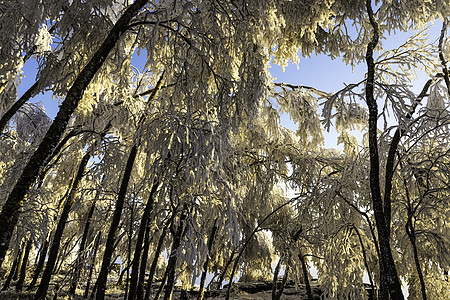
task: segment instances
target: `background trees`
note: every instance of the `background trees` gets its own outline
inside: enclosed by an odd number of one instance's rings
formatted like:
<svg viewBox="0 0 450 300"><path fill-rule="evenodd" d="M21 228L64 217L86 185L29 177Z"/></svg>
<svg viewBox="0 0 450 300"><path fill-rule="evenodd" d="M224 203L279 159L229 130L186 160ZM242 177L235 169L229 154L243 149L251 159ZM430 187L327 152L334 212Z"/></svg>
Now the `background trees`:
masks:
<svg viewBox="0 0 450 300"><path fill-rule="evenodd" d="M450 6L446 1L246 1L56 1L42 1L38 9L15 0L1 6L1 131L0 265L9 275L24 269L18 288L32 276L21 257L38 260L35 278L39 277L48 244L52 245L36 298L44 298L53 273L73 269L66 277L53 277L59 285L51 293L82 293L77 286L104 299L107 279L116 261L122 262L122 269L131 268L130 282L124 283L128 298L145 297L143 280L163 279L160 288L144 287L169 299L177 279L188 289L201 273L210 272L220 283L234 275L248 279L272 277L274 260L278 255L288 277L309 284L309 267L316 266L325 297L364 298L363 279L365 275L381 299L402 299L399 279L409 283L411 297L440 298L448 289L448 191L448 85L446 29ZM270 63L299 62L299 54L307 56L313 53L330 55L352 65L367 64L367 75L337 91L322 91L313 87L278 82L270 76ZM421 30L396 49L384 50L381 42L396 30L417 30L429 20L444 19L440 39L433 44ZM43 90L62 101L57 117L52 122L38 105L25 103L30 97ZM16 95L24 61L35 58L39 65L37 81L23 96ZM331 128L337 130L343 151L325 148L323 132ZM410 88L412 78L421 69L430 79L416 95ZM287 114L299 125L296 131L280 126L280 114ZM146 57L145 66L133 66L137 52ZM145 278L146 269L150 270L151 278Z"/></svg>

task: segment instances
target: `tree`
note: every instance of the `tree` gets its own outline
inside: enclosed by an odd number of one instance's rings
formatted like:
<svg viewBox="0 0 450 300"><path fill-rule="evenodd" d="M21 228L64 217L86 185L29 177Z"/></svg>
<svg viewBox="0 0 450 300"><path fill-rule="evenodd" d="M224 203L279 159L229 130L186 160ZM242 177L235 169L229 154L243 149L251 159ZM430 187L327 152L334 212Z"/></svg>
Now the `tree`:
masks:
<svg viewBox="0 0 450 300"><path fill-rule="evenodd" d="M151 284L161 272L162 252L171 253L159 292L169 299L178 280L186 290L201 273L212 272L221 281L227 279L278 278L271 268L273 254L280 256L279 264L290 265L283 279L309 283L308 267L316 266L324 298L365 298L363 276L367 274L380 299L402 299L399 277L412 284L411 292L432 300L445 288L444 271L448 269L448 226L436 220L445 220L449 212L443 205L447 196L447 113L449 83L447 65L446 18L450 13L449 1L361 1L328 0L320 1L257 0L147 1L67 1L46 0L37 7L17 1L1 4L0 67L1 158L0 163L0 266L17 270L15 247L31 232L44 264L47 239L53 244L37 298L44 296L52 272L75 264L74 273L65 278L62 287L72 277L71 294L76 290L76 281L87 282L86 296L94 273L101 269L94 292L99 300L105 296L108 274L117 258L132 268L129 299L141 294L146 268L150 268L146 297L150 297ZM324 54L352 65L367 65L366 77L331 93L309 86L275 82L269 71L270 64L299 63L301 57L313 54ZM392 32L414 30L439 17L445 20L438 46L429 43L423 30L392 50L383 49L383 42ZM56 118L51 122L38 104L23 104L41 90L63 100ZM39 68L36 81L28 91L17 98L23 62L36 58ZM411 79L417 70L424 70L430 78L417 96L410 90ZM324 130L336 129L344 151L324 148ZM90 139L96 139L104 128L108 129L90 161ZM293 131L280 125L280 115L289 115L299 127ZM86 177L78 185L76 202L71 178L76 174ZM78 267L85 251L91 264L87 273ZM81 158L90 172L77 171ZM295 190L298 195L286 197L285 186ZM93 233L109 227L103 239ZM138 53L143 64L134 65ZM149 250L154 261L146 264ZM419 108L427 100L427 110ZM307 296L313 297L310 285Z"/></svg>

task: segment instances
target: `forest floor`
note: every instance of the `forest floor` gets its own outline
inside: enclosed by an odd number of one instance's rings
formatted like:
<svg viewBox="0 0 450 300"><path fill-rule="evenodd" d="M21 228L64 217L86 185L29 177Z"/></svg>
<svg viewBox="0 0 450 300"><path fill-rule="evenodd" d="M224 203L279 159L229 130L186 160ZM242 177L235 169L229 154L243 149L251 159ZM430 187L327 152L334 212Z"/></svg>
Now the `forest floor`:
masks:
<svg viewBox="0 0 450 300"><path fill-rule="evenodd" d="M272 299L272 284L269 282L260 282L248 283L238 282L233 284L230 299L234 300L243 299L241 300ZM307 299L306 289L303 284L296 286L292 284L288 284L283 291L282 300L288 300L293 299L300 300ZM14 291L14 284L6 291L0 291L0 300L26 300L34 298L34 292L18 292ZM197 299L199 293L195 291L183 291L176 287L174 291L172 299L177 300ZM125 295L124 291L116 286L112 286L107 290L105 299L109 300L116 299L123 299ZM225 286L223 289L210 291L206 293L204 299L210 299L221 300L226 298L227 290ZM78 295L74 297L69 297L63 290L58 293L56 297L50 291L47 299L68 299L79 300L83 299L81 295L82 291L78 290ZM321 290L319 285L314 282L311 285L313 293L314 299L320 299ZM158 289L156 284L154 290Z"/></svg>

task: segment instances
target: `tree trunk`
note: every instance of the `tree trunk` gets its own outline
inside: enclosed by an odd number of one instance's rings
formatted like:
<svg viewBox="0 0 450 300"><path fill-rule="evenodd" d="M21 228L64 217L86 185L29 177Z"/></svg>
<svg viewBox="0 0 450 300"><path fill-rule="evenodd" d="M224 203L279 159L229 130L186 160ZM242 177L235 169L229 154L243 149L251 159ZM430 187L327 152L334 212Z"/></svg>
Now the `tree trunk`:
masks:
<svg viewBox="0 0 450 300"><path fill-rule="evenodd" d="M154 202L154 197L158 188L159 184L157 180L155 179L151 190L149 196L147 203L144 210L139 228L138 236L136 242L135 250L134 255L130 282L129 295L128 300L136 300L136 291L139 274L140 258L142 250L142 246L144 239L144 235L148 226L150 213L152 211ZM145 272L145 262L141 262L144 264L144 274Z"/></svg>
<svg viewBox="0 0 450 300"><path fill-rule="evenodd" d="M22 262L22 266L21 266L19 279L16 285L16 290L18 291L22 291L22 290L26 275L26 269L30 251L32 246L32 241L30 240L32 239L28 240L25 250Z"/></svg>
<svg viewBox="0 0 450 300"><path fill-rule="evenodd" d="M94 248L91 254L91 263L90 263L88 276L86 282L86 286L85 291L83 297L83 299L87 299L88 298L89 290L91 282L92 274L95 267L95 262L101 238L101 231L96 237L96 239L94 243Z"/></svg>
<svg viewBox="0 0 450 300"><path fill-rule="evenodd" d="M126 272L128 271L130 267L130 263L128 261L126 265L123 269L120 274L116 284L117 286L121 286L123 283L123 277L125 273ZM123 265L125 265L125 262L123 262Z"/></svg>
<svg viewBox="0 0 450 300"><path fill-rule="evenodd" d="M408 216L407 223L405 226L407 234L411 243L413 249L414 259L421 286L421 289L423 300L427 300L426 288L421 267L417 249L416 240L415 230L412 221L412 214L408 212Z"/></svg>
<svg viewBox="0 0 450 300"><path fill-rule="evenodd" d="M172 219L166 223L163 229L158 242L157 249L156 247L154 258L149 272L149 276L147 284L146 291L144 299L146 300L150 299L151 292L154 274L156 273L157 262L162 251L162 248L166 234L168 229L171 224Z"/></svg>
<svg viewBox="0 0 450 300"><path fill-rule="evenodd" d="M151 224L150 220L148 220L145 232L144 241L144 245L140 267L139 276L137 286L136 299L142 299L144 294L144 285L146 269L148 258L149 251L150 247L150 244L153 239L154 235L150 236L150 230Z"/></svg>
<svg viewBox="0 0 450 300"><path fill-rule="evenodd" d="M124 203L125 201L128 184L131 177L132 168L137 154L138 147L135 143L130 151L129 157L128 157L125 168L114 212L107 239L101 269L97 281L96 300L104 300L109 265L110 266L112 256L114 248L114 241L117 230L119 226L120 221Z"/></svg>
<svg viewBox="0 0 450 300"><path fill-rule="evenodd" d="M131 260L131 255L132 241L133 233L134 213L135 203L134 201L130 208L130 217L128 235L128 239L127 260L127 268L128 270L133 263ZM124 299L128 299L129 286L130 282L130 275L128 271L126 273L126 281Z"/></svg>
<svg viewBox="0 0 450 300"><path fill-rule="evenodd" d="M17 267L14 273L13 279L14 281L18 280L21 268L22 268L23 260L25 252L26 243L24 241L22 244L21 250L18 262Z"/></svg>
<svg viewBox="0 0 450 300"><path fill-rule="evenodd" d="M69 293L71 295L75 295L78 282L80 275L82 264L85 260L85 256L86 244L88 236L90 230L90 226L93 214L95 210L96 203L99 197L99 192L97 192L89 210L84 228L82 239L79 248L77 258L75 264L75 269L73 275L72 281L70 286Z"/></svg>
<svg viewBox="0 0 450 300"><path fill-rule="evenodd" d="M0 269L2 265L8 249L12 234L17 223L20 209L23 205L27 193L39 174L41 168L45 167L50 156L64 132L71 116L83 96L85 90L98 70L100 69L110 52L115 46L121 35L125 32L130 21L149 0L137 0L129 6L113 27L102 44L77 77L61 105L58 113L39 146L25 167L20 177L11 192L2 208L0 215Z"/></svg>
<svg viewBox="0 0 450 300"><path fill-rule="evenodd" d="M9 287L13 278L17 272L17 271L19 267L18 266L20 262L23 252L23 245L22 243L22 247L20 247L15 260L14 261L7 278L2 288L2 290L7 290Z"/></svg>
<svg viewBox="0 0 450 300"><path fill-rule="evenodd" d="M28 285L27 291L31 291L34 287L44 266L45 260L47 254L49 243L48 239L46 239L43 244L40 252L39 259L36 269L33 276L32 281L29 286Z"/></svg>
<svg viewBox="0 0 450 300"><path fill-rule="evenodd" d="M233 260L234 256L236 252L236 250L233 250L223 270L218 279L218 280L217 284L216 289L221 289L222 284L225 277L225 275L227 271Z"/></svg>
<svg viewBox="0 0 450 300"><path fill-rule="evenodd" d="M56 263L60 245L61 240L63 233L70 211L75 200L75 196L80 182L84 175L84 171L86 166L90 159L92 154L92 150L88 150L88 151L83 157L78 168L77 172L75 176L66 200L56 229L54 235L51 247L50 248L47 264L45 269L39 286L37 291L35 295L35 300L41 299L45 299L46 297L52 273Z"/></svg>
<svg viewBox="0 0 450 300"><path fill-rule="evenodd" d="M0 120L0 134L3 132L6 126L10 120L19 109L32 97L38 92L37 90L38 84L39 86L39 81L36 81L14 104L4 113Z"/></svg>
<svg viewBox="0 0 450 300"><path fill-rule="evenodd" d="M171 253L170 254L166 272L167 274L167 282L165 290L164 298L162 299L167 300L172 299L172 295L173 289L175 282L175 272L178 255L179 248L181 244L182 239L185 227L185 222L187 215L187 208L183 207L179 222L174 238L172 245Z"/></svg>
<svg viewBox="0 0 450 300"><path fill-rule="evenodd" d="M309 280L309 275L308 268L304 257L301 252L298 256L299 260L300 259L302 267L303 276L307 293L308 300L314 300Z"/></svg>
<svg viewBox="0 0 450 300"><path fill-rule="evenodd" d="M283 279L281 282L280 288L277 293L278 275L279 269L276 273L276 276L275 273L273 279L272 294L272 300L279 300L281 299L281 295L283 295L283 291L286 284L289 273L289 266L286 266L286 268L284 271ZM281 262L281 258L278 262L279 263ZM277 264L278 268L280 267Z"/></svg>
<svg viewBox="0 0 450 300"><path fill-rule="evenodd" d="M217 218L216 218L211 232L207 243L208 252L205 263L204 262L200 283L198 300L203 300L205 290L204 292L207 272L209 265L210 258L215 237L215 236L217 229Z"/></svg>
<svg viewBox="0 0 450 300"><path fill-rule="evenodd" d="M404 299L396 269L394 260L390 249L389 232L384 214L379 181L380 180L379 161L377 132L378 110L376 99L374 97L374 87L375 65L373 57L373 51L378 42L379 38L378 25L374 18L371 1L367 0L366 5L371 25L373 29L373 36L367 47L366 60L368 68L366 86L366 100L369 110L369 141L370 163L370 185L372 201L379 239L380 253L381 258L380 263L380 276L382 281L384 276L388 285L389 294L392 299L400 300Z"/></svg>
<svg viewBox="0 0 450 300"><path fill-rule="evenodd" d="M272 300L278 300L277 295L277 289L278 275L280 270L281 262L283 258L283 256L282 254L280 258L278 261L276 266L274 270L274 274L272 284Z"/></svg>

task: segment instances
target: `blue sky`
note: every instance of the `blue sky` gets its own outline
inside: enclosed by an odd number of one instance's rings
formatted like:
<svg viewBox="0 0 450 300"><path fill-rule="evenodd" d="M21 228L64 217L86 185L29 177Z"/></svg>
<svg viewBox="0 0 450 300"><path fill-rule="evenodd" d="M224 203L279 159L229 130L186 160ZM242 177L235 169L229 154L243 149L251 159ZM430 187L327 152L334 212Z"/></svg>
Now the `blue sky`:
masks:
<svg viewBox="0 0 450 300"><path fill-rule="evenodd" d="M366 67L364 63L358 65L354 68L341 62L339 58L333 60L329 57L325 55L312 55L311 57L305 58L301 57L299 65L289 64L283 72L280 66L274 64L269 70L272 76L276 78L275 82L280 82L289 83L295 85L304 85L311 86L326 92L331 92L340 90L347 84L358 82L365 77ZM23 69L24 77L18 89L18 95L21 95L34 83L37 69L37 62L33 59L29 59ZM46 114L53 119L58 111L58 99L53 99L50 93L40 94L32 98L31 103L42 102L45 108ZM394 48L405 42L407 38L413 34L413 32L398 32L382 40L384 49L390 49ZM428 78L424 73L419 72L419 78L412 83L412 89L415 93L419 93L424 83ZM337 147L336 142L337 135L332 129L330 133L325 133L325 147ZM284 114L281 118L281 125L293 130L297 130L297 125L290 119L288 115ZM439 36L442 22L437 22L430 30L430 41L436 40ZM146 53L142 52L141 57L138 61L142 64Z"/></svg>

